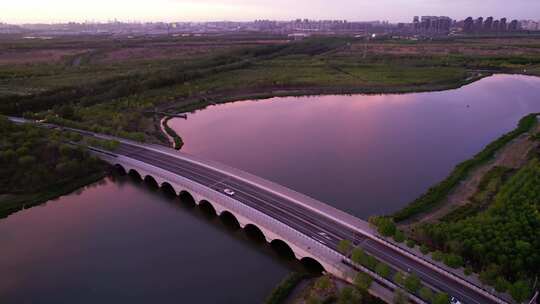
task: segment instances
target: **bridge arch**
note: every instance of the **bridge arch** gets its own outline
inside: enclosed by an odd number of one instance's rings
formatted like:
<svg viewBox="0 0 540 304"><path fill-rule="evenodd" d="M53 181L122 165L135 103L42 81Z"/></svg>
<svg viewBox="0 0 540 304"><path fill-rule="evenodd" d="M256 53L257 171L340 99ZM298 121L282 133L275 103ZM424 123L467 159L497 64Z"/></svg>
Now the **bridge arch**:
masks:
<svg viewBox="0 0 540 304"><path fill-rule="evenodd" d="M291 259L296 259L296 256L292 248L284 241L280 239L275 239L270 242L271 247L280 255L286 258Z"/></svg>
<svg viewBox="0 0 540 304"><path fill-rule="evenodd" d="M315 259L311 257L305 257L300 260L300 261L304 268L310 272L315 273L322 273L326 271L324 267L320 262Z"/></svg>
<svg viewBox="0 0 540 304"><path fill-rule="evenodd" d="M132 170L129 170L128 175L132 177L134 179L138 181L142 181L142 178L138 171L134 169L130 169Z"/></svg>
<svg viewBox="0 0 540 304"><path fill-rule="evenodd" d="M266 237L262 230L260 228L253 224L248 224L243 227L244 231L247 235L247 236L256 241L262 243L267 241Z"/></svg>
<svg viewBox="0 0 540 304"><path fill-rule="evenodd" d="M175 196L177 195L177 193L173 186L169 183L167 182L163 182L161 185L161 190L168 195Z"/></svg>
<svg viewBox="0 0 540 304"><path fill-rule="evenodd" d="M226 211L221 212L219 216L221 220L225 223L225 225L229 226L232 228L236 229L240 228L240 223L235 215L229 211L228 211L224 210Z"/></svg>
<svg viewBox="0 0 540 304"><path fill-rule="evenodd" d="M181 190L183 191L180 191L179 196L181 202L187 204L185 205L194 206L196 205L196 202L192 194L189 192L185 190Z"/></svg>
<svg viewBox="0 0 540 304"><path fill-rule="evenodd" d="M121 165L119 164L115 164L114 167L117 173L118 172L121 176L122 174L122 176L127 174L127 172L125 168Z"/></svg>
<svg viewBox="0 0 540 304"><path fill-rule="evenodd" d="M217 216L217 214L216 210L213 205L209 201L205 200L201 200L199 203L199 206L201 209L202 210L209 215L213 216Z"/></svg>
<svg viewBox="0 0 540 304"><path fill-rule="evenodd" d="M155 188L155 189L159 188L159 184L157 182L155 178L149 175L146 175L144 179L145 183L147 183L151 188Z"/></svg>

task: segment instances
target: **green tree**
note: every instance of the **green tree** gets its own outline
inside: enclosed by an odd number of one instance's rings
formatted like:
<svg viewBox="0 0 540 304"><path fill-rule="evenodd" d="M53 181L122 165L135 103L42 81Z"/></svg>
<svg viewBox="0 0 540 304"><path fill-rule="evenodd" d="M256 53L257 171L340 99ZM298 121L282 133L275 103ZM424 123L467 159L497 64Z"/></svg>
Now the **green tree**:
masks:
<svg viewBox="0 0 540 304"><path fill-rule="evenodd" d="M511 295L514 300L521 303L522 302L527 301L531 294L531 291L529 286L526 281L521 280L511 285L509 290Z"/></svg>
<svg viewBox="0 0 540 304"><path fill-rule="evenodd" d="M397 289L396 289L394 293L393 302L395 304L407 304L408 300L408 298L401 290Z"/></svg>
<svg viewBox="0 0 540 304"><path fill-rule="evenodd" d="M351 260L356 263L359 264L363 265L366 258L367 257L363 249L362 249L358 247L352 251L351 258Z"/></svg>
<svg viewBox="0 0 540 304"><path fill-rule="evenodd" d="M379 233L384 236L387 237L393 236L396 232L397 229L395 224L391 218L383 217L378 217L373 219L373 223L375 224L377 228Z"/></svg>
<svg viewBox="0 0 540 304"><path fill-rule="evenodd" d="M374 257L370 255L367 255L365 259L365 261L363 265L368 268L372 270L374 270L376 267L378 263L378 260Z"/></svg>
<svg viewBox="0 0 540 304"><path fill-rule="evenodd" d="M36 158L33 156L29 155L25 155L18 158L18 164L23 167L29 167L33 165L36 161Z"/></svg>
<svg viewBox="0 0 540 304"><path fill-rule="evenodd" d="M352 244L351 241L347 240L343 239L345 240L341 240L338 245L338 251L343 254L346 255L347 255L351 252L352 248Z"/></svg>
<svg viewBox="0 0 540 304"><path fill-rule="evenodd" d="M506 291L509 287L509 282L505 279L503 277L499 276L499 278L498 276L494 285L495 289L499 292L506 292Z"/></svg>
<svg viewBox="0 0 540 304"><path fill-rule="evenodd" d="M426 287L422 287L419 292L420 297L427 302L430 303L432 302L434 298L434 294L433 294L432 290Z"/></svg>
<svg viewBox="0 0 540 304"><path fill-rule="evenodd" d="M317 296L313 295L309 295L307 300L306 301L307 304L321 304L324 302L320 300Z"/></svg>
<svg viewBox="0 0 540 304"><path fill-rule="evenodd" d="M446 304L450 303L450 298L448 294L444 293L439 293L437 294L436 294L433 300L433 304Z"/></svg>
<svg viewBox="0 0 540 304"><path fill-rule="evenodd" d="M364 273L359 272L356 276L354 282L356 287L361 290L366 290L366 291L370 288L373 281L371 277L368 275Z"/></svg>
<svg viewBox="0 0 540 304"><path fill-rule="evenodd" d="M454 254L448 254L444 256L444 263L448 266L455 269L460 267L463 266L463 261L462 257L459 256Z"/></svg>
<svg viewBox="0 0 540 304"><path fill-rule="evenodd" d="M320 292L325 292L329 291L332 287L332 281L330 277L325 275L321 277L315 282L314 289Z"/></svg>
<svg viewBox="0 0 540 304"><path fill-rule="evenodd" d="M406 245L410 248L416 247L415 246L416 244L414 240L409 239L406 241Z"/></svg>
<svg viewBox="0 0 540 304"><path fill-rule="evenodd" d="M421 287L421 281L419 277L415 274L413 274L415 273L411 274L405 279L405 283L404 285L407 290L412 293L417 293L418 291Z"/></svg>
<svg viewBox="0 0 540 304"><path fill-rule="evenodd" d="M396 285L404 286L405 280L405 278L404 274L398 271L394 274L393 279L394 283L398 284Z"/></svg>
<svg viewBox="0 0 540 304"><path fill-rule="evenodd" d="M421 253L425 255L429 253L430 251L429 247L424 244L420 247L420 251L423 252Z"/></svg>
<svg viewBox="0 0 540 304"><path fill-rule="evenodd" d="M433 260L438 261L442 261L444 258L444 253L443 253L440 251L436 251L432 253L432 256Z"/></svg>
<svg viewBox="0 0 540 304"><path fill-rule="evenodd" d="M394 234L393 238L396 242L401 243L405 241L405 236L403 232L399 230L396 230L395 234Z"/></svg>
<svg viewBox="0 0 540 304"><path fill-rule="evenodd" d="M389 278L391 271L389 266L381 262L379 263L378 263L375 269L376 273L385 278Z"/></svg>
<svg viewBox="0 0 540 304"><path fill-rule="evenodd" d="M347 286L343 288L339 294L337 303L340 304L357 304L361 302L362 301L362 297L360 293L352 287Z"/></svg>

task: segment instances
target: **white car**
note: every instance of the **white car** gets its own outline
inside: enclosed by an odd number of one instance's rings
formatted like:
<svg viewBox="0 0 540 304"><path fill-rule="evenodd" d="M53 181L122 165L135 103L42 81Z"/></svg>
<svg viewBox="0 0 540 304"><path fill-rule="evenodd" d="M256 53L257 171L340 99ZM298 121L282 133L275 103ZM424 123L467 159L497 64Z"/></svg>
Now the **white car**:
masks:
<svg viewBox="0 0 540 304"><path fill-rule="evenodd" d="M224 189L223 192L228 195L231 196L232 196L236 193L232 190L227 188L228 189Z"/></svg>
<svg viewBox="0 0 540 304"><path fill-rule="evenodd" d="M462 302L461 302L457 299L455 297L451 297L450 303L453 304L462 304Z"/></svg>

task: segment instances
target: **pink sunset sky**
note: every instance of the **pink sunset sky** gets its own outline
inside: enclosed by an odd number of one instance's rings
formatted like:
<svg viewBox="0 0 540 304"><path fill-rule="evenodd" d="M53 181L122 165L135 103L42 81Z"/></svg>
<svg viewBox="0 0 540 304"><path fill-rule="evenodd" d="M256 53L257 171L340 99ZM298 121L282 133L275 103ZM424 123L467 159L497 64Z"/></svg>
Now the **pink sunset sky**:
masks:
<svg viewBox="0 0 540 304"><path fill-rule="evenodd" d="M104 21L116 19L124 21L212 21L219 20L246 21L263 18L267 19L288 20L298 18L323 19L345 19L353 21L371 20L408 21L415 15L446 15L458 19L469 16L489 16L522 19L540 19L540 0L387 0L229 0L0 0L0 22L16 23L82 21Z"/></svg>

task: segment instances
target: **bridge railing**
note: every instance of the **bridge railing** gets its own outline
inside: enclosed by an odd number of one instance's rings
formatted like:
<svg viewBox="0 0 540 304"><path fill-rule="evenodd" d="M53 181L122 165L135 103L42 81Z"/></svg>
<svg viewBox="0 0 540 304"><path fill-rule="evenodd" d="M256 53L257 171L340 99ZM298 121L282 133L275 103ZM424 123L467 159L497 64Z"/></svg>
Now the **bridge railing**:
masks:
<svg viewBox="0 0 540 304"><path fill-rule="evenodd" d="M182 176L177 175L163 169L152 166L140 161L123 156L119 156L118 158L112 161L123 165L127 167L131 167L147 173L173 184L179 185L189 191L201 195L213 203L218 204L225 210L249 220L254 224L263 228L267 231L282 238L296 247L304 251L313 257L318 258L332 265L338 265L343 255L280 221L252 207L246 205L222 193L195 182Z"/></svg>

